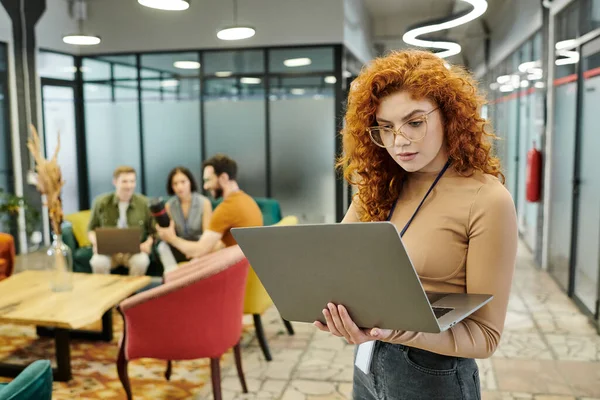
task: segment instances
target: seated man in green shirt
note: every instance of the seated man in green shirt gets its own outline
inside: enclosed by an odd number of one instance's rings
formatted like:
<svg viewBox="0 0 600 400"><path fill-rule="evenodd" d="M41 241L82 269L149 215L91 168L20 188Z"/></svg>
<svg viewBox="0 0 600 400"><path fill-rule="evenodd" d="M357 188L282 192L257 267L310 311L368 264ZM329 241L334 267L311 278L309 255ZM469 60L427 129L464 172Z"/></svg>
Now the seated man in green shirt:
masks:
<svg viewBox="0 0 600 400"><path fill-rule="evenodd" d="M91 218L88 227L88 236L93 246L94 254L90 261L93 273L109 274L112 269L122 265L129 268L129 274L137 276L145 275L150 263L149 255L152 249L155 222L150 212L147 197L134 193L136 185L136 171L132 167L122 166L116 169L113 174L113 183L116 188L115 192L100 195L94 201ZM139 254L117 254L112 256L98 254L95 229L99 227L115 227L119 228L138 227L142 229L142 235Z"/></svg>

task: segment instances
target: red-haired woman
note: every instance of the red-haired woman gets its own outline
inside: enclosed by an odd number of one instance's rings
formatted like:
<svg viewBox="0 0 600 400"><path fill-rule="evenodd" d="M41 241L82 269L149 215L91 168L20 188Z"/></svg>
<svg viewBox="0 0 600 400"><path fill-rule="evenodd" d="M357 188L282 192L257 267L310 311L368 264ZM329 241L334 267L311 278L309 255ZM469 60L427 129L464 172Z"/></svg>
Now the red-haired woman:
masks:
<svg viewBox="0 0 600 400"><path fill-rule="evenodd" d="M379 329L358 329L343 305L329 304L323 311L327 325L315 322L317 327L356 344L375 341L373 356L368 374L355 367L353 391L354 399L445 399L480 399L478 368L474 358L489 358L497 348L503 329L517 252L517 227L514 203L505 186L498 159L491 154L491 140L496 137L487 131L486 121L479 114L483 101L472 77L461 68L449 65L432 53L421 51L400 51L372 61L353 83L350 91L343 135L343 156L339 161L346 179L358 189L343 222L391 221L400 230L406 228L403 241L426 291L493 294L492 301L445 332L437 334ZM390 293L390 302L394 302L394 293Z"/></svg>

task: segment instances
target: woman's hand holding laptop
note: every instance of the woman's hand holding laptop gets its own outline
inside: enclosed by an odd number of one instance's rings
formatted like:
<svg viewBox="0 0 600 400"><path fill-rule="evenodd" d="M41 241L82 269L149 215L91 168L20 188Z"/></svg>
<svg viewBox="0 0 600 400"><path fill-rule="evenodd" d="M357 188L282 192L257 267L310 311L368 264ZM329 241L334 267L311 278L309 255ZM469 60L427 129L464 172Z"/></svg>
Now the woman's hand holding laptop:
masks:
<svg viewBox="0 0 600 400"><path fill-rule="evenodd" d="M324 310L323 308L323 314L326 320L327 325L323 325L320 321L315 321L314 325L322 331L327 332L339 337L344 337L349 344L360 344L375 340L384 340L392 335L392 330L375 328L365 329L360 329L351 318L346 308L342 305L336 305L330 302Z"/></svg>

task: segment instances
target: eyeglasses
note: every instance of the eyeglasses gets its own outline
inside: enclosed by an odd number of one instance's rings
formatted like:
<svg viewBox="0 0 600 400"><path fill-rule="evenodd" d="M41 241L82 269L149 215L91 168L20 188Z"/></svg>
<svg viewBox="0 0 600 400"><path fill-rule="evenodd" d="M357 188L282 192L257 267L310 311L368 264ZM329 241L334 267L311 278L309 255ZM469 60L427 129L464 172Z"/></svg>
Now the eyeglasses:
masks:
<svg viewBox="0 0 600 400"><path fill-rule="evenodd" d="M427 135L427 126L428 116L435 111L439 109L434 107L434 109L424 114L409 120L397 129L387 126L378 126L366 128L372 140L378 147L388 148L394 146L396 135L400 135L410 141L413 142L422 140Z"/></svg>

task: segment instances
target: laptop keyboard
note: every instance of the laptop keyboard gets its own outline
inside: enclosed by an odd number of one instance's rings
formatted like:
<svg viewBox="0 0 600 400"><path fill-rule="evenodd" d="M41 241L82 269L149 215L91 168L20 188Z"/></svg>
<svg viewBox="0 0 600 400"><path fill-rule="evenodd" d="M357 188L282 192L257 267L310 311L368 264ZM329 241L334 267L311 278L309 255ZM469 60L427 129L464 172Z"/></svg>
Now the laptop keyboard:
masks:
<svg viewBox="0 0 600 400"><path fill-rule="evenodd" d="M438 319L449 312L453 310L453 308L437 307L432 307L432 309L436 318Z"/></svg>
<svg viewBox="0 0 600 400"><path fill-rule="evenodd" d="M426 292L426 295L428 299L430 304L432 305L443 298L446 297L447 294L446 293Z"/></svg>

